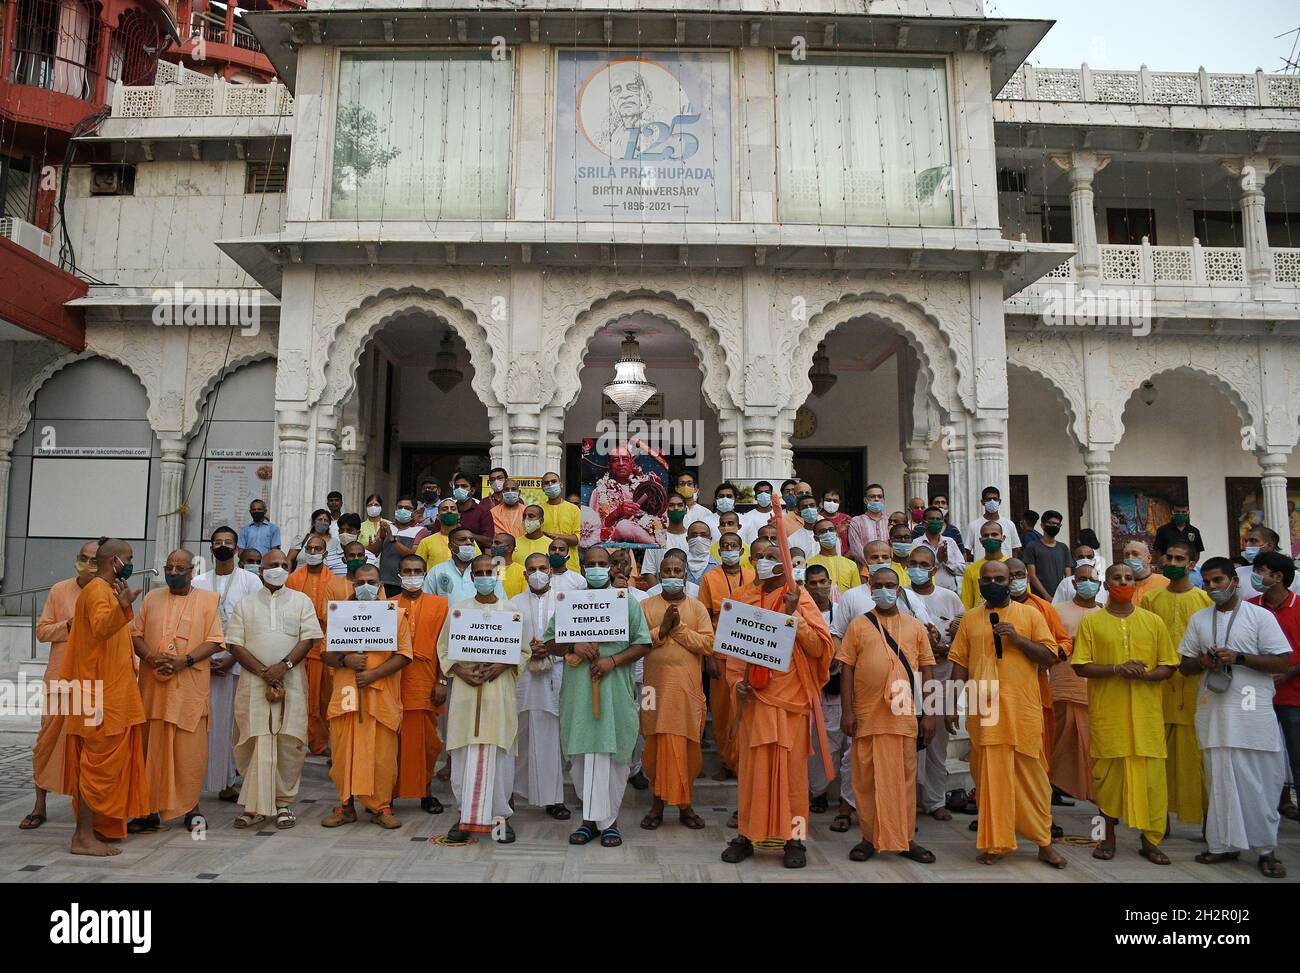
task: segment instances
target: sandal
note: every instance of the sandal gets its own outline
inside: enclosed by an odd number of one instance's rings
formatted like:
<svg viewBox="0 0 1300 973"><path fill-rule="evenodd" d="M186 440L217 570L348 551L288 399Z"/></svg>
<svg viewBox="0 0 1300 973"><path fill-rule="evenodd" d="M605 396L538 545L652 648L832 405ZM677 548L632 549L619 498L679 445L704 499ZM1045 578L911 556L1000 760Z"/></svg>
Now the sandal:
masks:
<svg viewBox="0 0 1300 973"><path fill-rule="evenodd" d="M735 864L740 862L754 854L754 848L753 843L743 836L739 836L730 840L721 855L721 860L726 863Z"/></svg>
<svg viewBox="0 0 1300 973"><path fill-rule="evenodd" d="M199 828L206 830L206 818L202 813L197 811L188 813L184 817L184 826L186 831L192 834L196 831L196 822Z"/></svg>
<svg viewBox="0 0 1300 973"><path fill-rule="evenodd" d="M347 824L353 823L358 820L357 814L354 807L336 806L332 814L323 819L321 823L323 827L334 828Z"/></svg>
<svg viewBox="0 0 1300 973"><path fill-rule="evenodd" d="M851 814L837 814L829 828L830 831L837 833L844 833L849 831L852 825L852 818Z"/></svg>
<svg viewBox="0 0 1300 973"><path fill-rule="evenodd" d="M240 789L233 787L221 790L218 794L218 799L223 802L234 803L238 801L240 793Z"/></svg>
<svg viewBox="0 0 1300 973"><path fill-rule="evenodd" d="M809 807L811 813L822 814L827 812L829 808L829 801L827 793L822 794L814 797L810 800Z"/></svg>
<svg viewBox="0 0 1300 973"><path fill-rule="evenodd" d="M422 810L426 813L436 815L444 812L444 807L437 798L431 796L427 796L420 799L420 805Z"/></svg>
<svg viewBox="0 0 1300 973"><path fill-rule="evenodd" d="M930 816L937 821L951 821L953 817L952 812L945 807L940 807L930 812Z"/></svg>
<svg viewBox="0 0 1300 973"><path fill-rule="evenodd" d="M1195 856L1194 860L1199 863L1210 865L1239 860L1240 852L1218 853L1213 853L1206 851Z"/></svg>
<svg viewBox="0 0 1300 973"><path fill-rule="evenodd" d="M936 862L936 857L933 852L921 846L913 844L909 850L899 853L901 857L905 858L920 864L930 864Z"/></svg>
<svg viewBox="0 0 1300 973"><path fill-rule="evenodd" d="M146 817L131 819L127 825L127 834L148 834L159 833L170 830L169 826L162 822L159 816L151 815Z"/></svg>
<svg viewBox="0 0 1300 973"><path fill-rule="evenodd" d="M240 830L248 829L257 826L266 821L266 816L259 814L251 814L246 812L237 817L233 824L233 827Z"/></svg>
<svg viewBox="0 0 1300 973"><path fill-rule="evenodd" d="M563 803L546 806L545 811L546 814L557 820L567 820L571 818L571 811Z"/></svg>
<svg viewBox="0 0 1300 973"><path fill-rule="evenodd" d="M679 812L679 822L688 828L694 830L704 829L707 823L696 813L693 810L689 811L683 810Z"/></svg>
<svg viewBox="0 0 1300 973"><path fill-rule="evenodd" d="M807 861L806 850L802 842L792 840L785 843L783 862L785 868L794 869L806 867Z"/></svg>
<svg viewBox="0 0 1300 973"><path fill-rule="evenodd" d="M569 836L569 844L574 845L584 845L590 842L595 836L594 831L584 823Z"/></svg>
<svg viewBox="0 0 1300 973"><path fill-rule="evenodd" d="M611 826L602 831L600 837L600 843L602 847L611 848L621 846L622 842L621 834L615 826Z"/></svg>
<svg viewBox="0 0 1300 973"><path fill-rule="evenodd" d="M1116 853L1116 846L1113 844L1108 845L1100 844L1092 851L1092 857L1099 860L1105 861L1109 861L1113 859Z"/></svg>
<svg viewBox="0 0 1300 973"><path fill-rule="evenodd" d="M1143 844L1139 848L1139 854L1153 864L1160 865L1171 865L1170 858L1156 847Z"/></svg>
<svg viewBox="0 0 1300 973"><path fill-rule="evenodd" d="M512 826L506 821L504 831L501 837L495 837L494 839L497 843L504 844L514 843L516 840L516 835Z"/></svg>
<svg viewBox="0 0 1300 973"><path fill-rule="evenodd" d="M277 829L284 830L293 828L296 824L296 817L288 806L278 808L277 811L275 824Z"/></svg>
<svg viewBox="0 0 1300 973"><path fill-rule="evenodd" d="M663 815L661 811L660 813L648 812L640 823L640 827L645 830L656 830L663 824Z"/></svg>
<svg viewBox="0 0 1300 973"><path fill-rule="evenodd" d="M870 842L864 840L853 847L849 854L849 860L857 862L865 862L871 859L875 854L876 850Z"/></svg>
<svg viewBox="0 0 1300 973"><path fill-rule="evenodd" d="M726 827L733 829L738 829L738 810L731 814L726 823Z"/></svg>
<svg viewBox="0 0 1300 973"><path fill-rule="evenodd" d="M22 830L33 830L39 827L47 821L47 816L44 814L37 814L33 813L26 816L20 823L18 827Z"/></svg>
<svg viewBox="0 0 1300 973"><path fill-rule="evenodd" d="M1284 864L1276 859L1275 855L1271 853L1264 856L1260 856L1257 866L1262 875L1268 878L1272 878L1276 879L1285 878L1287 873Z"/></svg>

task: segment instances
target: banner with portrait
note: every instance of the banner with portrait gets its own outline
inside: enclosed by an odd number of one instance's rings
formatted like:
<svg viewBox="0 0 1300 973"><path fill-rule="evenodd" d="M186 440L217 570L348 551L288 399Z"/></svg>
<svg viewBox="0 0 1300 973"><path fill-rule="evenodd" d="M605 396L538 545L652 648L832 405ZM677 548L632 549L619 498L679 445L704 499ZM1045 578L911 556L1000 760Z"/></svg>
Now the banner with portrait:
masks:
<svg viewBox="0 0 1300 973"><path fill-rule="evenodd" d="M566 50L558 53L554 185L555 217L656 222L727 221L734 218L731 145L731 62L727 52L679 52Z"/></svg>
<svg viewBox="0 0 1300 973"><path fill-rule="evenodd" d="M584 548L596 545L642 549L659 547L663 542L667 525L667 499L670 488L669 469L666 458L638 442L621 444L611 451L602 448L603 438L585 438L582 443L581 486L581 527L580 546Z"/></svg>

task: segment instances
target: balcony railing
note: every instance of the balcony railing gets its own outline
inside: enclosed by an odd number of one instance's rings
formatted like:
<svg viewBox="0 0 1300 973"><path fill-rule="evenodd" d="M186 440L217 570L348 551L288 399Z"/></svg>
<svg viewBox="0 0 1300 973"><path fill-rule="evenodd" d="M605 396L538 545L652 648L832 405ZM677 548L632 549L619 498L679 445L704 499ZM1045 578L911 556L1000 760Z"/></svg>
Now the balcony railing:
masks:
<svg viewBox="0 0 1300 973"><path fill-rule="evenodd" d="M293 114L293 99L287 88L280 83L260 84L230 84L216 77L208 83L186 83L130 87L118 86L114 91L111 117L138 118L201 116L284 116Z"/></svg>
<svg viewBox="0 0 1300 973"><path fill-rule="evenodd" d="M97 76L93 68L77 61L38 51L25 50L15 48L11 81L17 84L45 89L87 101L93 98Z"/></svg>
<svg viewBox="0 0 1300 973"><path fill-rule="evenodd" d="M1026 64L1010 78L998 97L1007 100L1231 107L1300 107L1300 75L1269 75L1260 70L1252 74L1211 74L1203 68L1196 72L1153 72L1144 67L1136 71L1095 71L1085 64L1079 69L1037 68Z"/></svg>
<svg viewBox="0 0 1300 973"><path fill-rule="evenodd" d="M192 26L193 30L201 30L203 38L209 42L227 44L257 53L264 52L255 36L245 30L233 29L228 36L224 23L196 14Z"/></svg>
<svg viewBox="0 0 1300 973"><path fill-rule="evenodd" d="M1201 246L1197 239L1191 246L1153 246L1146 242L1139 245L1100 245L1100 275L1104 284L1125 284L1204 286L1246 286L1246 251L1242 248ZM1274 283L1284 286L1300 286L1300 249L1273 248L1272 261ZM1078 280L1074 257L1044 276L1043 281Z"/></svg>

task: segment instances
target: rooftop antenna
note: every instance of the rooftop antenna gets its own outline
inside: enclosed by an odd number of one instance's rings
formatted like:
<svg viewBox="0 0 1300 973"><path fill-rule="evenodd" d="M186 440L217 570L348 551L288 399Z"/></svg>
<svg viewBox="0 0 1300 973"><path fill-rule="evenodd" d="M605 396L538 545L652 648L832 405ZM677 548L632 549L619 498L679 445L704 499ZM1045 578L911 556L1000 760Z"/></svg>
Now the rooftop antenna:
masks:
<svg viewBox="0 0 1300 973"><path fill-rule="evenodd" d="M1295 74L1300 72L1300 26L1292 31L1277 35L1276 39L1287 37L1293 38L1290 54L1283 57L1283 63L1280 73Z"/></svg>

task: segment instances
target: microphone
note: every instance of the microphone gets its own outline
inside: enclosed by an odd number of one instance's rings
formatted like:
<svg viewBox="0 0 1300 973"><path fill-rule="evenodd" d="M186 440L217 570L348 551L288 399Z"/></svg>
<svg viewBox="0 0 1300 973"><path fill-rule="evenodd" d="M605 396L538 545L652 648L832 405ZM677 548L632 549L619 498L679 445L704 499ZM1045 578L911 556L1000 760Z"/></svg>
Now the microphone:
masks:
<svg viewBox="0 0 1300 973"><path fill-rule="evenodd" d="M991 612L989 616L991 626L994 627L993 635L995 646L995 655L998 660L1003 659L1003 648L1000 634L996 631L996 627L999 623L1000 619L996 612Z"/></svg>

